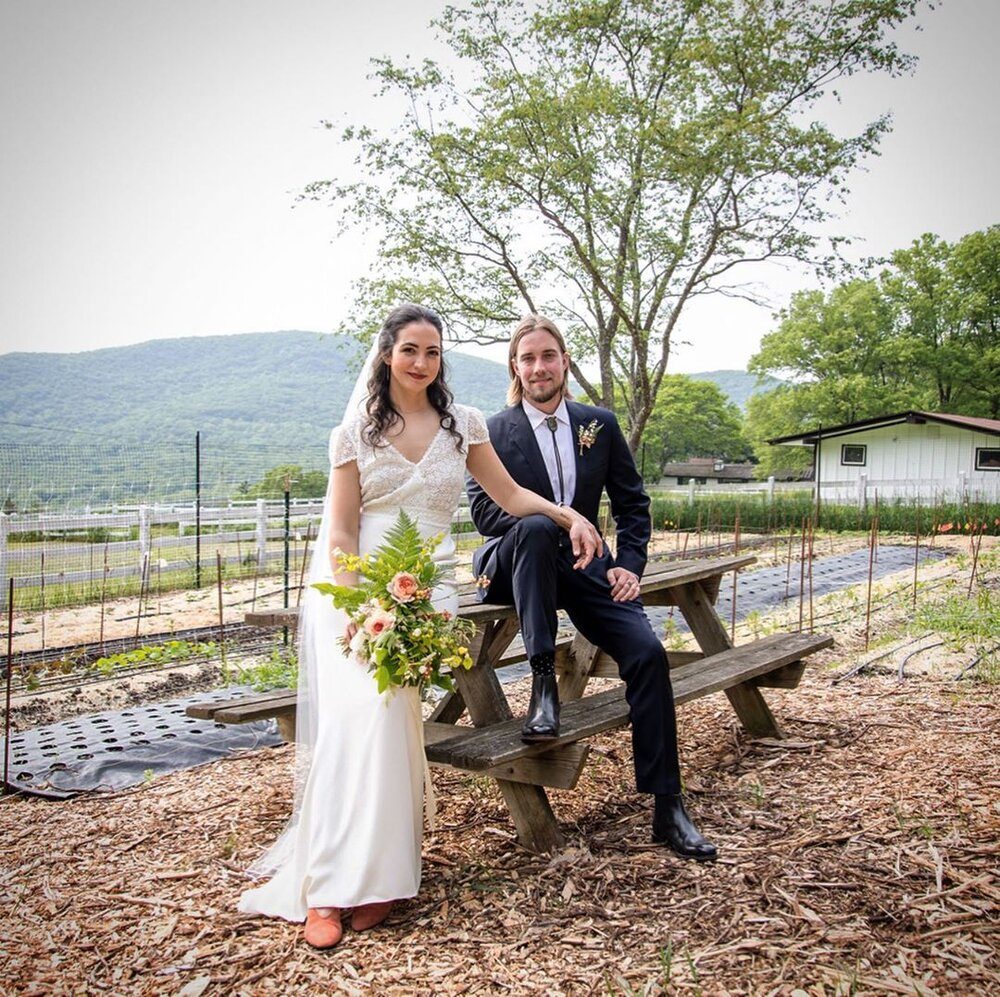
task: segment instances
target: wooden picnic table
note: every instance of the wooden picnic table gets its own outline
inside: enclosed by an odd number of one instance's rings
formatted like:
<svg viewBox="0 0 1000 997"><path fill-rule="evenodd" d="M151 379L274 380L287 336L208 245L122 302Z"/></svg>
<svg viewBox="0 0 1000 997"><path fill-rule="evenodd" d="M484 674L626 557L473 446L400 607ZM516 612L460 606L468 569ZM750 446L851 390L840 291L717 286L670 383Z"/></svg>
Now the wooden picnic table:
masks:
<svg viewBox="0 0 1000 997"><path fill-rule="evenodd" d="M520 738L522 719L514 717L495 670L525 658L524 652L509 652L520 629L514 607L479 602L473 590L461 596L459 615L477 624L470 647L474 668L455 673L456 692L444 695L425 724L425 748L430 764L481 773L495 779L506 802L522 844L534 851L550 851L563 842L545 788L574 788L590 750L583 739L629 723L623 683L603 693L585 695L591 677L618 677L616 662L578 633L557 645L556 659L561 705L560 736L553 741L525 745ZM804 671L804 657L833 644L830 636L802 633L778 633L735 647L714 606L723 577L755 562L753 554L665 562L650 566L640 585L645 606L676 606L686 621L700 651L666 652L676 704L723 690L748 734L780 739L782 732L760 690L767 687L794 688ZM289 689L187 708L190 714L223 722L239 722L276 716L287 740L293 736L295 693ZM296 609L247 613L247 624L268 627L295 626ZM457 723L467 712L472 726Z"/></svg>

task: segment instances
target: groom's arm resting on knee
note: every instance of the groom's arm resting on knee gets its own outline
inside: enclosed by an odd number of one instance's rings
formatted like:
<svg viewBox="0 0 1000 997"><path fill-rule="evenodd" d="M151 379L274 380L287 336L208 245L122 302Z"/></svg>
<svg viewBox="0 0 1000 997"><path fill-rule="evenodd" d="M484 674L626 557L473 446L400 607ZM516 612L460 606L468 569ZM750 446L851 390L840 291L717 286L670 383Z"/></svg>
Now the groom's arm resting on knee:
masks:
<svg viewBox="0 0 1000 997"><path fill-rule="evenodd" d="M648 546L651 535L650 500L628 445L616 419L612 416L609 423L611 449L604 486L610 501L611 513L616 525L616 552L614 566L608 570L608 580L611 586L611 595L614 601L625 601L638 597L639 583L646 565Z"/></svg>

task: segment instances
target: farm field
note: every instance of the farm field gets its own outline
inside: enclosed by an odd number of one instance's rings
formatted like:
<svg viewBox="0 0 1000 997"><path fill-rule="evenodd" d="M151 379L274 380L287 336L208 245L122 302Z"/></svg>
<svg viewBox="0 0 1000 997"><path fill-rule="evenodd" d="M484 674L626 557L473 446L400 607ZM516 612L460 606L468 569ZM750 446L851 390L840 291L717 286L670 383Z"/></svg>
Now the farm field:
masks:
<svg viewBox="0 0 1000 997"><path fill-rule="evenodd" d="M628 733L600 736L576 792L553 792L553 804L570 844L556 856L538 857L519 848L498 793L481 777L436 771L439 829L425 840L424 882L419 897L400 906L382 930L352 934L330 955L313 953L300 941L298 926L244 917L234 910L246 866L278 831L288 811L290 748L268 749L156 779L129 792L53 803L18 796L4 799L2 973L15 993L54 993L93 988L139 994L169 992L268 993L361 992L520 993L879 993L963 994L995 990L1000 980L999 786L993 765L1000 743L995 652L956 681L983 642L998 644L1000 635L967 631L968 538L941 539L955 555L921 568L918 618L912 617L912 570L878 582L866 652L857 592L827 597L816 608L838 643L809 668L798 690L775 691L773 705L788 734L784 741L748 740L720 696L686 704L678 716L690 807L722 852L714 867L687 865L648 843L649 803L634 791ZM972 604L989 612L1000 592L995 542L985 538ZM754 624L778 629L793 622L797 609ZM526 706L528 685L522 681L513 694L516 709ZM184 603L187 622L213 610ZM864 539L837 537L835 547L857 547Z"/></svg>

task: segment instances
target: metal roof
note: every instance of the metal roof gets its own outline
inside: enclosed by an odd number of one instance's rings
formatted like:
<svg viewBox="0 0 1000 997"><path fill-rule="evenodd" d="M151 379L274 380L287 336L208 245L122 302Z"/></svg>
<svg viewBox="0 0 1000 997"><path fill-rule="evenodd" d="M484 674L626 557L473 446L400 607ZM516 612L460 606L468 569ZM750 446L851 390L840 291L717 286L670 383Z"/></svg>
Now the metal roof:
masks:
<svg viewBox="0 0 1000 997"><path fill-rule="evenodd" d="M941 413L908 410L903 412L860 420L830 427L820 427L806 432L793 434L768 440L770 445L795 444L808 445L829 437L847 435L869 429L905 423L914 424L922 424L928 422L951 425L1000 437L1000 420Z"/></svg>

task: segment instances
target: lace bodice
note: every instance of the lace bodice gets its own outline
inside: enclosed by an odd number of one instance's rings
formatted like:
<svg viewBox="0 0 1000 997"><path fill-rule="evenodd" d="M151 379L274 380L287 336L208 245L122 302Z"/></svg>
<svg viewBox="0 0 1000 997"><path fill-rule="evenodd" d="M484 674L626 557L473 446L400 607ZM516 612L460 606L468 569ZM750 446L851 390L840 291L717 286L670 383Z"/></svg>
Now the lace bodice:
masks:
<svg viewBox="0 0 1000 997"><path fill-rule="evenodd" d="M439 430L421 459L416 463L411 462L390 444L373 448L361 437L361 421L354 417L333 432L330 444L331 465L335 467L353 460L358 463L363 511L369 513L393 513L401 507L412 513L427 512L436 518L450 519L457 509L463 487L468 446L487 442L489 438L484 417L478 409L454 403L451 409L457 429L464 439L462 448L457 450L455 438L443 428Z"/></svg>

